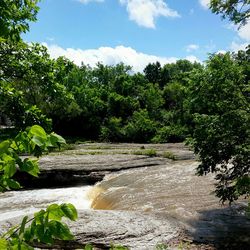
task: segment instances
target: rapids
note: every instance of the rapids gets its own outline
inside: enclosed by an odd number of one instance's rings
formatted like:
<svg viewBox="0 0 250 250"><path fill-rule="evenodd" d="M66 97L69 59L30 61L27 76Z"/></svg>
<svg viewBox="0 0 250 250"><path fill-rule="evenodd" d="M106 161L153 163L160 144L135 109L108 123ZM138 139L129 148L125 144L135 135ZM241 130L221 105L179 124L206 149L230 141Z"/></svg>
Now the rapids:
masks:
<svg viewBox="0 0 250 250"><path fill-rule="evenodd" d="M88 193L92 186L83 186L81 187L75 187L59 188L47 189L10 191L11 192L0 193L0 221L30 214L45 208L49 205L55 203L59 204L64 203L72 203L78 210L85 209L89 209L91 205L91 202L88 196Z"/></svg>

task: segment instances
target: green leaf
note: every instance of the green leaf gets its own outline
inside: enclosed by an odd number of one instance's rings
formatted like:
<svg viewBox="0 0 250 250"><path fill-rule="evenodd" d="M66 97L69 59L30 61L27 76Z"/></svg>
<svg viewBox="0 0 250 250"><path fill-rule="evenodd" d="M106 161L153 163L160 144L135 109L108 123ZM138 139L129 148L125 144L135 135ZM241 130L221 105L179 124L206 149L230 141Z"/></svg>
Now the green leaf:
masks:
<svg viewBox="0 0 250 250"><path fill-rule="evenodd" d="M54 221L54 220L49 222L49 229L54 237L58 239L65 240L72 240L74 237L71 233L67 225L57 221Z"/></svg>
<svg viewBox="0 0 250 250"><path fill-rule="evenodd" d="M38 146L41 147L45 146L45 145L47 141L47 135L43 128L38 125L33 125L35 126L32 126L28 134L30 136L33 143Z"/></svg>
<svg viewBox="0 0 250 250"><path fill-rule="evenodd" d="M22 221L19 232L19 237L22 237L24 232L25 228L28 218L28 216L25 216Z"/></svg>
<svg viewBox="0 0 250 250"><path fill-rule="evenodd" d="M14 189L20 189L21 187L21 185L19 184L20 183L12 179L6 179L6 182L9 188Z"/></svg>
<svg viewBox="0 0 250 250"><path fill-rule="evenodd" d="M22 242L21 245L21 250L34 250L34 248L27 244L28 243ZM18 248L18 250L19 250L19 249Z"/></svg>
<svg viewBox="0 0 250 250"><path fill-rule="evenodd" d="M0 155L4 153L7 153L9 149L9 147L11 143L9 140L6 140L0 143Z"/></svg>
<svg viewBox="0 0 250 250"><path fill-rule="evenodd" d="M8 249L8 241L6 239L2 238L0 238L0 250L4 250Z"/></svg>
<svg viewBox="0 0 250 250"><path fill-rule="evenodd" d="M35 227L35 234L38 240L43 242L44 240L45 229L43 224L36 224Z"/></svg>
<svg viewBox="0 0 250 250"><path fill-rule="evenodd" d="M93 250L93 249L92 245L88 244L87 244L84 249L85 250Z"/></svg>
<svg viewBox="0 0 250 250"><path fill-rule="evenodd" d="M49 214L49 218L50 220L54 220L61 221L61 219L64 215L64 214L59 205L55 204L53 204L49 206L46 210Z"/></svg>
<svg viewBox="0 0 250 250"><path fill-rule="evenodd" d="M10 178L11 177L16 173L16 169L15 162L11 162L11 163L5 166L4 171L4 175Z"/></svg>
<svg viewBox="0 0 250 250"><path fill-rule="evenodd" d="M31 127L29 131L29 136L31 133L31 135L39 137L45 140L47 139L47 135L45 131L42 127L38 125L35 125Z"/></svg>
<svg viewBox="0 0 250 250"><path fill-rule="evenodd" d="M32 139L31 139L34 144L40 147L44 146L46 142L46 139L40 138L42 137L35 136L34 135Z"/></svg>
<svg viewBox="0 0 250 250"><path fill-rule="evenodd" d="M38 177L38 175L40 172L39 168L38 161L37 159L31 159L28 158L24 159L23 163L20 169L22 170L20 171L24 171L28 173L33 176Z"/></svg>
<svg viewBox="0 0 250 250"><path fill-rule="evenodd" d="M49 135L50 139L50 140L53 146L57 146L57 142L59 144L66 144L66 143L65 139L61 136L53 132Z"/></svg>
<svg viewBox="0 0 250 250"><path fill-rule="evenodd" d="M41 210L38 212L34 214L35 220L34 218L34 222L33 220L31 227L32 225L35 229L36 224L43 224L44 222L44 217L46 213L45 210L41 209L43 210Z"/></svg>
<svg viewBox="0 0 250 250"><path fill-rule="evenodd" d="M48 244L52 244L53 243L52 232L48 229L46 229L42 240L40 240L44 243Z"/></svg>
<svg viewBox="0 0 250 250"><path fill-rule="evenodd" d="M8 177L12 177L16 172L16 170L15 159L9 155L5 154L2 156L2 160L5 162L4 175Z"/></svg>
<svg viewBox="0 0 250 250"><path fill-rule="evenodd" d="M34 235L31 230L31 227L27 228L24 232L24 236L23 236L25 241L28 242L30 242L34 236Z"/></svg>
<svg viewBox="0 0 250 250"><path fill-rule="evenodd" d="M61 209L65 215L65 216L71 220L75 221L77 218L78 217L76 208L71 204L69 203L66 204L65 202L63 205L62 203L61 207L60 205Z"/></svg>

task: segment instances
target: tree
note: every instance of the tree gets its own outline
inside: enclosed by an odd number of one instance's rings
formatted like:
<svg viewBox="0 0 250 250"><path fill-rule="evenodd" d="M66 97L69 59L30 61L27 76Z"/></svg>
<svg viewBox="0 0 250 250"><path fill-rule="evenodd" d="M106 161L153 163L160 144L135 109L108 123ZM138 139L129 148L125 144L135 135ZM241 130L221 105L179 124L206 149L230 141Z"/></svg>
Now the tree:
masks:
<svg viewBox="0 0 250 250"><path fill-rule="evenodd" d="M246 78L242 64L233 58L231 54L228 53L224 55L211 55L204 70L198 70L193 75L190 84L190 96L187 102L191 114L193 114L194 129L193 136L193 145L195 153L199 155L201 163L196 171L201 175L211 172L215 172L217 181L216 190L216 194L224 201L228 200L231 202L240 196L244 195L249 197L250 193L250 94L250 85Z"/></svg>
<svg viewBox="0 0 250 250"><path fill-rule="evenodd" d="M155 63L150 63L146 66L144 70L145 76L151 84L152 83L159 83L161 80L161 65L158 61Z"/></svg>
<svg viewBox="0 0 250 250"><path fill-rule="evenodd" d="M17 41L21 40L20 35L21 33L26 32L29 30L29 21L36 21L36 16L39 9L37 5L37 3L41 0L1 0L0 3L0 38L3 39L8 39L13 41Z"/></svg>
<svg viewBox="0 0 250 250"><path fill-rule="evenodd" d="M210 8L212 12L218 14L222 14L222 18L224 18L228 17L230 21L231 21L236 24L243 25L244 25L249 21L250 15L250 1L248 0L211 0L210 3Z"/></svg>

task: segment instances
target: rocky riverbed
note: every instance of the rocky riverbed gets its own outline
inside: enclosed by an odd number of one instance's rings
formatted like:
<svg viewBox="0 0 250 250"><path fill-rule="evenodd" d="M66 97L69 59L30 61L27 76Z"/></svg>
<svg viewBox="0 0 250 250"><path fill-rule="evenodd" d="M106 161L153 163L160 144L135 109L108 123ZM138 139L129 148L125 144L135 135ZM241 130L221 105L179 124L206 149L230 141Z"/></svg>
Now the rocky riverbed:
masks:
<svg viewBox="0 0 250 250"><path fill-rule="evenodd" d="M213 175L201 177L195 176L195 169L198 164L192 152L182 144L122 144L91 143L78 145L72 150L52 154L44 157L40 161L41 171L40 180L26 180L26 182L38 187L53 186L96 184L87 194L92 203L92 209L79 211L79 221L70 224L76 238L75 243L63 246L71 249L90 243L104 249L113 244L120 244L133 249L156 249L161 246L176 246L175 242L185 241L187 249L209 249L214 248L223 249L248 249L250 245L250 222L244 215L245 201L241 200L230 207L226 204L222 205L212 193L214 186ZM0 222L0 232L16 222L17 218L11 218ZM0 199L4 198L9 193L1 194Z"/></svg>

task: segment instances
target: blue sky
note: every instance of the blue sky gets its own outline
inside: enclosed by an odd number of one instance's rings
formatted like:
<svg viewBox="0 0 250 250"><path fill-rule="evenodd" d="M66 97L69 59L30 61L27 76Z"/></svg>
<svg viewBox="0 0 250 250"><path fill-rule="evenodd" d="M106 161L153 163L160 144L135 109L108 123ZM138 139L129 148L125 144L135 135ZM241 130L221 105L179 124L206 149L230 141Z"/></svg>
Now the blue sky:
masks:
<svg viewBox="0 0 250 250"><path fill-rule="evenodd" d="M250 25L244 26L241 30L237 30L232 24L216 15L211 13L207 6L208 0L41 0L37 23L30 23L30 32L23 35L24 41L44 43L52 57L57 57L63 55L78 64L84 63L93 66L99 61L105 64L115 64L121 62L132 65L135 71L141 71L150 62L159 61L163 64L185 58L190 60L204 61L209 53L221 52L230 50L234 51L243 48L250 40Z"/></svg>

